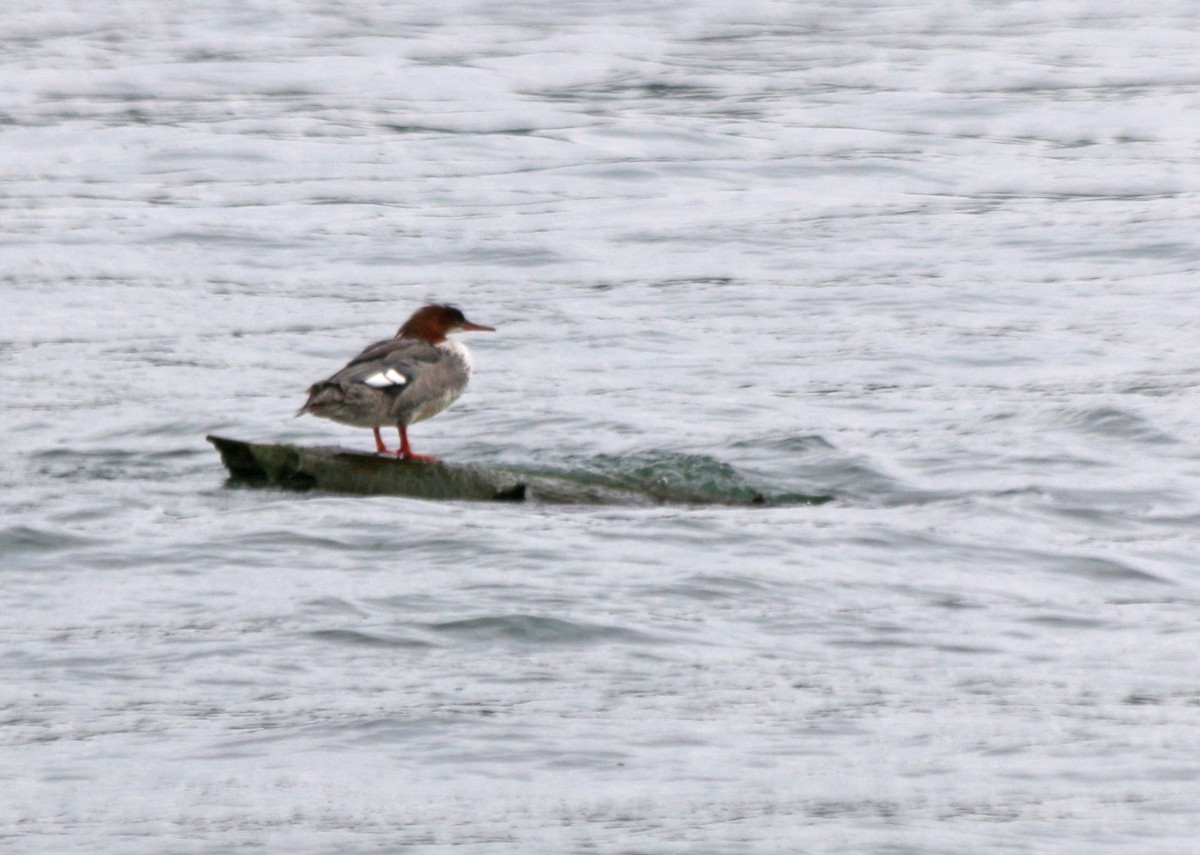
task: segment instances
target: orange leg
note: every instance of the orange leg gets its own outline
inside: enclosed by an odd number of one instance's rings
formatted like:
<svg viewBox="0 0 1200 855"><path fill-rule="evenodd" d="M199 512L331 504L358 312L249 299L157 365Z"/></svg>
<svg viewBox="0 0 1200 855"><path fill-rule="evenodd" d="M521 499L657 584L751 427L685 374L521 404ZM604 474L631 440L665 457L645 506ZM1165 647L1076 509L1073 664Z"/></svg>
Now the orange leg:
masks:
<svg viewBox="0 0 1200 855"><path fill-rule="evenodd" d="M379 427L374 427L373 429L374 437L378 453L392 453L386 447L381 436Z"/></svg>
<svg viewBox="0 0 1200 855"><path fill-rule="evenodd" d="M395 453L399 456L407 460L413 460L429 462L438 462L438 458L432 456L420 455L414 453L411 449L407 435L406 425L402 424L397 424L400 440L400 448Z"/></svg>

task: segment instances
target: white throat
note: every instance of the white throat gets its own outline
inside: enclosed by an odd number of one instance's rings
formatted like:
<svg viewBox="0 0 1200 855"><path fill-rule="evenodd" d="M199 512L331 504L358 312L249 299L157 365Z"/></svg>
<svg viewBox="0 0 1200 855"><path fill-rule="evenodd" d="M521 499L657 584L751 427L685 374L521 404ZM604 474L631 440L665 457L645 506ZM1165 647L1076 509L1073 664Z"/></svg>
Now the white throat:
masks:
<svg viewBox="0 0 1200 855"><path fill-rule="evenodd" d="M447 339L435 346L445 351L452 358L456 359L461 362L467 373L471 373L473 366L471 355L467 347L457 340L447 338Z"/></svg>

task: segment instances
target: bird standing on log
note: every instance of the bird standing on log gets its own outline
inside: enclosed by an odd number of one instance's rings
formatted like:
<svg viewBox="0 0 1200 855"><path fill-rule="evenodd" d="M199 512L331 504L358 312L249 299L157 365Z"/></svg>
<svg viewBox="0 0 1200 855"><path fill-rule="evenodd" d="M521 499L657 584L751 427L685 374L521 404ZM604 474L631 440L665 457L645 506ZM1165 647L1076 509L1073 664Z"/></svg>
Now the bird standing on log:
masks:
<svg viewBox="0 0 1200 855"><path fill-rule="evenodd" d="M409 425L436 415L458 398L466 388L472 369L470 353L465 346L446 337L459 331L494 331L493 327L472 323L455 306L436 304L418 309L399 329L394 338L369 345L340 371L308 388L308 399L296 415L307 413L344 424L372 428L378 452L392 454L407 460L436 461L434 457L415 454L410 447L406 429ZM393 451L386 448L380 433L382 426L395 426L399 433L400 447Z"/></svg>

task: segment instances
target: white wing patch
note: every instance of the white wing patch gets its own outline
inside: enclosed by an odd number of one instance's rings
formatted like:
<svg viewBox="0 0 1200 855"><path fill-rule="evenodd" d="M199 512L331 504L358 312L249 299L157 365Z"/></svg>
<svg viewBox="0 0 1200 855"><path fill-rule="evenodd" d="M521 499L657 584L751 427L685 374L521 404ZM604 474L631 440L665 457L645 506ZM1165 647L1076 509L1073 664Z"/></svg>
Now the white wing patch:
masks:
<svg viewBox="0 0 1200 855"><path fill-rule="evenodd" d="M396 386L403 386L408 384L410 378L393 368L388 368L386 371L378 372L363 379L362 382L374 388L384 388Z"/></svg>

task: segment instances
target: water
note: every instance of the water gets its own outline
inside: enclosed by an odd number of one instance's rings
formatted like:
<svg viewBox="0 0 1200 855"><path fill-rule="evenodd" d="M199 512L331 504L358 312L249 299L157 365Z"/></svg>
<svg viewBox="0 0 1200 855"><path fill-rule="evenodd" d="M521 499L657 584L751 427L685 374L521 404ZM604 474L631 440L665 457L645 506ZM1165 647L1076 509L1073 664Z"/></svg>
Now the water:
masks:
<svg viewBox="0 0 1200 855"><path fill-rule="evenodd" d="M568 852L1191 853L1200 828L1198 523L1197 398L1198 22L1191 4L1020 3L340 3L9 4L0 24L2 503L0 848L14 852ZM415 449L458 461L577 472L589 478L733 483L774 500L763 507L445 503L231 488L204 434L370 448L369 433L292 416L306 389L429 298L453 300L496 334L470 336L478 372L464 399L412 433Z"/></svg>

